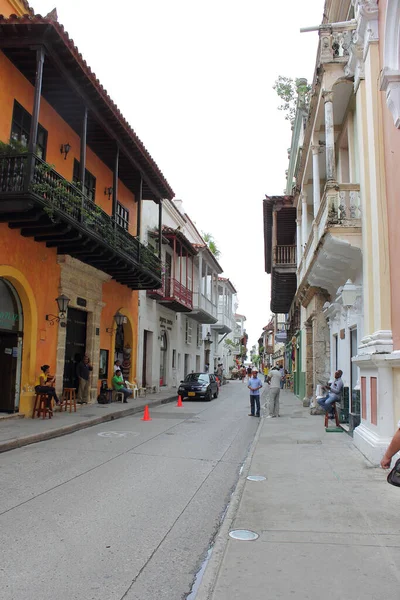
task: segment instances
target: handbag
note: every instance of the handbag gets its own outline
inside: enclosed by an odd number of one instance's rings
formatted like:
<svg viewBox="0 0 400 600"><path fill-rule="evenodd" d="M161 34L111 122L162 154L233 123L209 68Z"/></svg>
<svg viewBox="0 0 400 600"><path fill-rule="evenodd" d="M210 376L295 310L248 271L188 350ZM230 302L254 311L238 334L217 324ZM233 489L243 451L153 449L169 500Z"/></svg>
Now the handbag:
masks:
<svg viewBox="0 0 400 600"><path fill-rule="evenodd" d="M395 464L393 468L390 472L387 477L387 482L392 485L399 487L400 487L400 459L398 459Z"/></svg>

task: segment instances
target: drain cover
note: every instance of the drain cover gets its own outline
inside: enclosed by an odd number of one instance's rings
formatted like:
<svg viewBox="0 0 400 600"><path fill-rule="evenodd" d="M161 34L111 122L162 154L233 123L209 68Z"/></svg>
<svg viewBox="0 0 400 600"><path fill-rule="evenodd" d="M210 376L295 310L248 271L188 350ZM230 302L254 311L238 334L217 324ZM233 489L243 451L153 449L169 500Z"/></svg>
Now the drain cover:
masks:
<svg viewBox="0 0 400 600"><path fill-rule="evenodd" d="M251 475L247 477L248 480L253 481L265 481L267 477L256 475L253 476Z"/></svg>
<svg viewBox="0 0 400 600"><path fill-rule="evenodd" d="M252 541L256 540L259 536L258 534L249 530L233 530L229 532L229 536L234 539L244 541Z"/></svg>

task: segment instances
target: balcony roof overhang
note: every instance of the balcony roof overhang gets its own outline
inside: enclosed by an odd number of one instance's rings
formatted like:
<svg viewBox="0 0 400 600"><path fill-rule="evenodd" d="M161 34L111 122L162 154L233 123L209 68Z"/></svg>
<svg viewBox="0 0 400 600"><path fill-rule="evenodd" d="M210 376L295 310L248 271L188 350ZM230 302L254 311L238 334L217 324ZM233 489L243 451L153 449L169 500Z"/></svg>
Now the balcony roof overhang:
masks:
<svg viewBox="0 0 400 600"><path fill-rule="evenodd" d="M281 196L267 196L263 201L264 234L265 267L266 273L271 274L272 268L272 248L273 212L275 206L278 210L284 207L293 207L293 196L287 195L283 195ZM293 220L292 216L290 220Z"/></svg>
<svg viewBox="0 0 400 600"><path fill-rule="evenodd" d="M197 255L198 251L194 246L183 233L179 229L175 229L167 226L163 226L162 230L162 234L163 238L167 239L172 248L175 240L176 250L179 253L184 250L191 256Z"/></svg>
<svg viewBox="0 0 400 600"><path fill-rule="evenodd" d="M48 17L26 15L19 17L13 15L8 18L0 15L0 47L6 56L27 79L33 85L35 84L36 64L35 46L42 45L45 49L46 55L43 75L42 96L80 137L81 132L84 106L88 108L89 113L87 133L87 144L112 171L114 167L116 148L120 147L119 178L134 194L143 178L143 198L158 202L162 199L172 199L175 194L148 151L122 115L63 28L54 18Z"/></svg>

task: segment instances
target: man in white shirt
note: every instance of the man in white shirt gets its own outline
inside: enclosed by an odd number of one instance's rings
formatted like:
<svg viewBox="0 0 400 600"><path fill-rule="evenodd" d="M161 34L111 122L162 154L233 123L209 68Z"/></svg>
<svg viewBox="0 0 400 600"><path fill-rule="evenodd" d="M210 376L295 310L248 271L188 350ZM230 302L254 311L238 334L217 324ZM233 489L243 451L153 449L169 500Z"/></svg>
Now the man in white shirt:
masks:
<svg viewBox="0 0 400 600"><path fill-rule="evenodd" d="M267 378L267 381L270 385L270 391L269 414L267 418L279 417L279 404L280 388L281 376L279 371L276 366L271 369Z"/></svg>

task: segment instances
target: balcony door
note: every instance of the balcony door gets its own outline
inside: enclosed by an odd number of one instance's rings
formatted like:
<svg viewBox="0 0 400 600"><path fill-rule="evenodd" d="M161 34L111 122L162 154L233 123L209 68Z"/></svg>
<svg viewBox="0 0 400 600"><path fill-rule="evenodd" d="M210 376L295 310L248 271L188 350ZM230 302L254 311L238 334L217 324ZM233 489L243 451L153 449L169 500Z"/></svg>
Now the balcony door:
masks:
<svg viewBox="0 0 400 600"><path fill-rule="evenodd" d="M166 385L167 383L166 379L167 375L167 336L165 332L161 334L160 347L160 386Z"/></svg>

